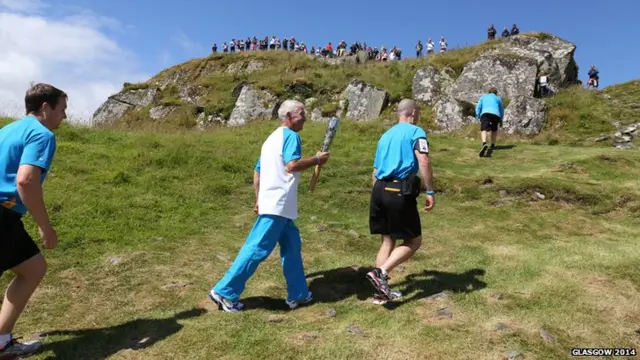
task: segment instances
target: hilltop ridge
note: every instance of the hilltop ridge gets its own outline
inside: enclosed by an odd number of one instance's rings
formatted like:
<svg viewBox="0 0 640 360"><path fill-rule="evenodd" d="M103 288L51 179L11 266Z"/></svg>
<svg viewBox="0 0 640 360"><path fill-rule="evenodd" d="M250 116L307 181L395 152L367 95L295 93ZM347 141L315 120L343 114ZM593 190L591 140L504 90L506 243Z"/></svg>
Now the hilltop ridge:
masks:
<svg viewBox="0 0 640 360"><path fill-rule="evenodd" d="M197 128L203 130L217 126L239 126L254 121L274 119L279 103L289 97L305 102L312 121L325 121L328 117L336 115L352 121L373 121L391 118L394 105L402 98L413 98L420 102L424 119L423 126L435 132L450 132L463 130L473 121L475 103L490 85L496 86L505 102L505 132L511 135L538 136L552 125L557 129L576 113L567 114L558 107L572 102L576 96L592 99L595 91L589 93L578 87L579 69L574 57L576 45L553 35L544 33L525 33L508 38L495 40L418 59L386 62L370 62L360 55L331 58L318 57L309 54L280 51L258 51L218 54L191 60L164 70L147 81L135 84L125 83L121 92L111 96L94 114L94 123L98 126ZM566 129L573 132L569 138L597 137L605 133L615 133L616 125L631 123L625 119L619 119L617 124L605 114L599 114L597 119L585 129ZM555 96L545 99L541 98L537 82L540 74L546 74ZM597 99L597 104L588 106L607 107L604 99Z"/></svg>

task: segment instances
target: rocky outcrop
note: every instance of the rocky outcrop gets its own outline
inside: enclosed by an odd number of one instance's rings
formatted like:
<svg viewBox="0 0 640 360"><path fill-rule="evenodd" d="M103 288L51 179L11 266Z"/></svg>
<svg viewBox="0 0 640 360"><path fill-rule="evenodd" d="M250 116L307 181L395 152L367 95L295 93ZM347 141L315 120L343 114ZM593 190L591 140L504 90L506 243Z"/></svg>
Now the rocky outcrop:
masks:
<svg viewBox="0 0 640 360"><path fill-rule="evenodd" d="M497 87L498 95L504 98L513 98L517 96L527 96L531 97L534 95L537 72L537 68L535 60L526 58L522 58L500 54L496 55L483 56L468 63L464 68L462 73L455 83L450 93L453 98L471 103L476 103L481 96L487 93L489 86Z"/></svg>
<svg viewBox="0 0 640 360"><path fill-rule="evenodd" d="M123 117L130 109L145 107L152 104L158 92L157 88L143 88L145 89L125 90L112 96L95 111L93 115L93 124L110 124Z"/></svg>
<svg viewBox="0 0 640 360"><path fill-rule="evenodd" d="M216 124L223 124L224 120L220 115L216 114L212 114L208 115L203 112L198 115L196 122L198 129L202 130L206 130L210 128Z"/></svg>
<svg viewBox="0 0 640 360"><path fill-rule="evenodd" d="M239 95L236 101L235 106L227 123L230 126L241 126L253 120L262 119L270 119L276 117L277 106L278 102L277 98L268 92L263 90L259 90L255 89L249 85L243 85Z"/></svg>
<svg viewBox="0 0 640 360"><path fill-rule="evenodd" d="M170 106L160 105L162 106L157 106L150 109L149 114L150 118L156 120L168 117L178 112L180 108L180 106Z"/></svg>
<svg viewBox="0 0 640 360"><path fill-rule="evenodd" d="M417 71L412 83L412 91L413 99L426 103L428 105L434 105L438 99L447 94L454 81L449 73L454 71L450 69L445 69L440 71L433 66L428 66Z"/></svg>
<svg viewBox="0 0 640 360"><path fill-rule="evenodd" d="M574 58L576 48L575 44L549 34L536 34L534 35L524 34L505 39L493 52L506 52L515 54L524 57L536 60L540 72L547 72L549 79L549 83L556 88L564 88L576 84L578 79L578 68Z"/></svg>
<svg viewBox="0 0 640 360"><path fill-rule="evenodd" d="M547 116L547 105L543 100L535 98L522 96L517 96L510 102L505 111L503 122L503 130L509 134L522 134L531 135L538 134L542 128Z"/></svg>
<svg viewBox="0 0 640 360"><path fill-rule="evenodd" d="M435 105L433 110L435 115L436 122L439 126L441 132L455 131L461 129L470 123L474 121L475 108L473 104L463 101L459 101L449 96L438 101Z"/></svg>
<svg viewBox="0 0 640 360"><path fill-rule="evenodd" d="M370 121L376 119L387 104L389 96L387 92L383 89L372 86L360 80L353 80L347 87L342 94L341 98L348 103L346 113L346 117L354 121Z"/></svg>

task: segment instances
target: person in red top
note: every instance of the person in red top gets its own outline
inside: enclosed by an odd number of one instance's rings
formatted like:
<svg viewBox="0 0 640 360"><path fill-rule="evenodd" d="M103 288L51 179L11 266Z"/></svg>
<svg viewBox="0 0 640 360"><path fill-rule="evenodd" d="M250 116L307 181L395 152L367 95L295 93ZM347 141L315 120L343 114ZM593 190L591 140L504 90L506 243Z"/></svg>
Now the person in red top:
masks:
<svg viewBox="0 0 640 360"><path fill-rule="evenodd" d="M333 57L333 48L331 42L329 42L326 48L328 52L329 57Z"/></svg>

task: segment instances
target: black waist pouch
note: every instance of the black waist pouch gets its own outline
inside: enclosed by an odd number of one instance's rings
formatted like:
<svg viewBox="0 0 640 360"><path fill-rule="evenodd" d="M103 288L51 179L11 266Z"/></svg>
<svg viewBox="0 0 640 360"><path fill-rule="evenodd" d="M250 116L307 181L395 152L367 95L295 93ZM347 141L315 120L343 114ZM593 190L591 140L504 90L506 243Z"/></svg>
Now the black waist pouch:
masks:
<svg viewBox="0 0 640 360"><path fill-rule="evenodd" d="M411 174L406 178L401 181L401 194L405 196L412 196L417 198L420 193L420 189L421 181L419 177L415 174Z"/></svg>

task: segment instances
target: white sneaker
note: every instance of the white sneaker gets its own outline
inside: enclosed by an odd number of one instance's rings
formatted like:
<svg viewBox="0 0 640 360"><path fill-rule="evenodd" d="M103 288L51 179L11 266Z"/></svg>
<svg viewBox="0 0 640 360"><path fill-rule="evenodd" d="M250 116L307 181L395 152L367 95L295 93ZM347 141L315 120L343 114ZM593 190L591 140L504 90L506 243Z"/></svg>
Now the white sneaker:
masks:
<svg viewBox="0 0 640 360"><path fill-rule="evenodd" d="M242 311L244 309L244 305L239 302L231 302L215 292L212 288L209 293L210 299L218 304L219 308L226 312L235 313Z"/></svg>
<svg viewBox="0 0 640 360"><path fill-rule="evenodd" d="M294 309L300 306L301 305L310 303L313 300L311 291L309 291L308 296L304 299L296 301L286 300L286 304L288 305L290 309Z"/></svg>

